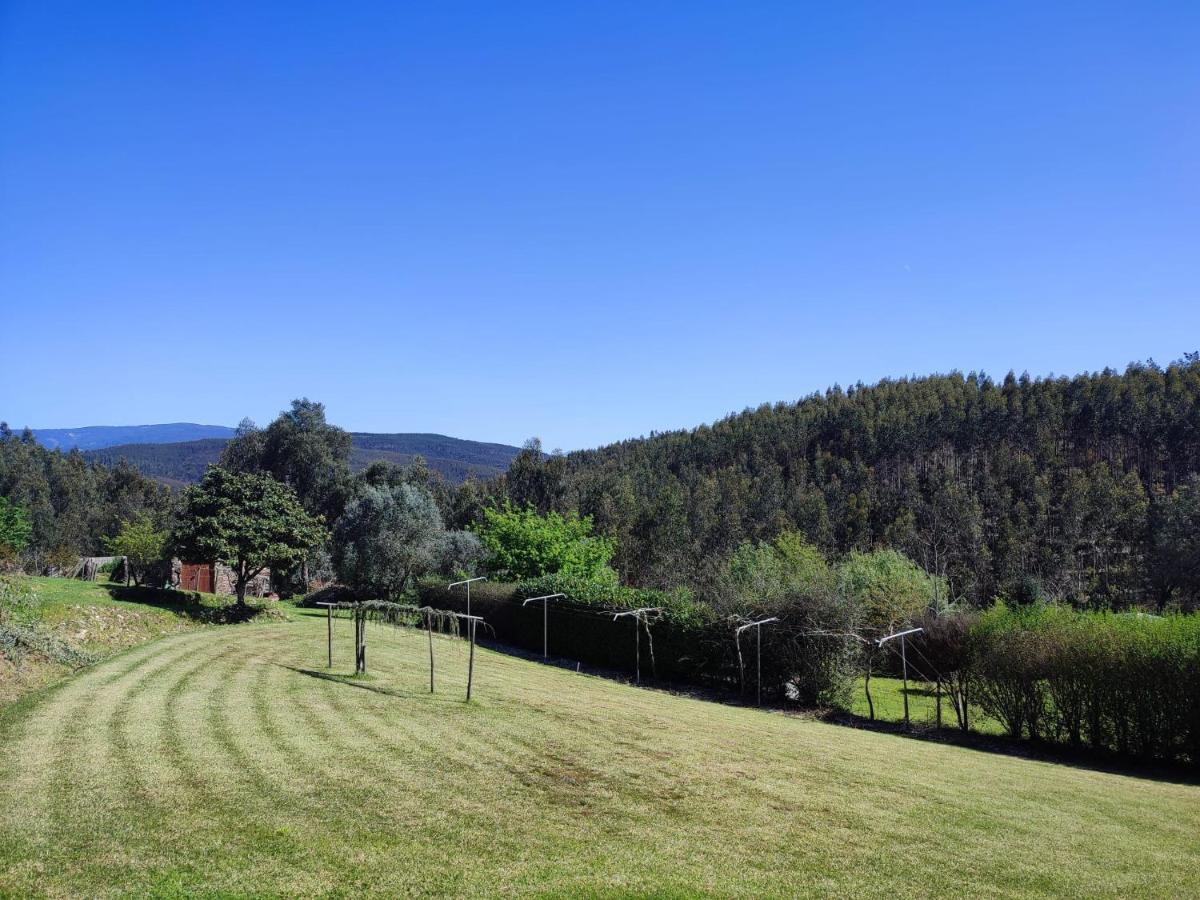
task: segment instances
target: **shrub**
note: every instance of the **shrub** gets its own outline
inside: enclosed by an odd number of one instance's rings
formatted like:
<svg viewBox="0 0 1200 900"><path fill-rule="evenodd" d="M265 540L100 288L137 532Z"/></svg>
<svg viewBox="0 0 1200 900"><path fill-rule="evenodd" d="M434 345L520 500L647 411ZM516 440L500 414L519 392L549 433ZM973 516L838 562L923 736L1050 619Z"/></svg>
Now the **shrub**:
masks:
<svg viewBox="0 0 1200 900"><path fill-rule="evenodd" d="M893 550L880 550L869 553L852 551L840 568L838 575L838 588L845 597L861 606L865 625L878 631L888 631L919 616L928 608L935 598L946 593L944 586L901 553Z"/></svg>
<svg viewBox="0 0 1200 900"><path fill-rule="evenodd" d="M502 509L484 509L484 520L477 533L489 555L488 565L491 571L516 580L534 579L553 574L560 574L615 583L617 575L607 566L615 551L615 544L611 539L592 535L592 519L573 512L563 515L556 512L541 516L532 507L518 508L507 502Z"/></svg>
<svg viewBox="0 0 1200 900"><path fill-rule="evenodd" d="M1096 613L1076 612L1053 606L1036 606L1014 611L1000 605L983 614L970 633L968 665L982 710L1003 722L1010 735L1046 739L1074 746L1148 759L1200 761L1200 694L1196 689L1200 672L1200 616Z"/></svg>

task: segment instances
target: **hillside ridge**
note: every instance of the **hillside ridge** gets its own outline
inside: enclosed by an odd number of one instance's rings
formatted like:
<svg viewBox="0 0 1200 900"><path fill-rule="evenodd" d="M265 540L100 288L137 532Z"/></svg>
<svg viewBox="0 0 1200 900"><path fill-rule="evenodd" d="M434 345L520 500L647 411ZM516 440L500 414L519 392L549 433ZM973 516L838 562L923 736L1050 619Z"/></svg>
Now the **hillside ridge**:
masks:
<svg viewBox="0 0 1200 900"><path fill-rule="evenodd" d="M431 470L438 472L450 483L457 484L471 477L484 479L503 473L520 449L499 443L479 442L429 433L351 433L352 445L350 463L352 471L359 471L376 461L386 461L402 465L410 463L417 456L423 457ZM217 461L229 438L219 437L186 441L151 443L131 443L84 451L84 456L90 461L111 467L124 459L145 475L172 486L181 486L199 481L207 466Z"/></svg>

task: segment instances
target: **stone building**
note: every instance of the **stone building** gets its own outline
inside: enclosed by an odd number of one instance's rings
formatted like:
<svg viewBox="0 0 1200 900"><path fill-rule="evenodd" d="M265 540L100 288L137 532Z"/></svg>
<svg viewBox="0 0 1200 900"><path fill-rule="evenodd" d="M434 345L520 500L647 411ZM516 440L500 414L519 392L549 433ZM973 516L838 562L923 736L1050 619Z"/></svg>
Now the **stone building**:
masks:
<svg viewBox="0 0 1200 900"><path fill-rule="evenodd" d="M235 584L236 575L230 567L218 562L184 562L178 559L172 559L170 585L180 590L227 595L236 595ZM247 596L265 597L271 595L270 571L265 569L248 583L246 590Z"/></svg>

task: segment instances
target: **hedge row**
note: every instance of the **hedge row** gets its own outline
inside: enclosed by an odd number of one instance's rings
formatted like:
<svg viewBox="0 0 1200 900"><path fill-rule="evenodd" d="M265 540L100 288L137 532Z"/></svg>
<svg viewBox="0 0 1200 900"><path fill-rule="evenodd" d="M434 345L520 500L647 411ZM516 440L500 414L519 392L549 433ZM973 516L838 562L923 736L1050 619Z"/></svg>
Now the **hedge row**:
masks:
<svg viewBox="0 0 1200 900"><path fill-rule="evenodd" d="M1200 762L1200 616L1080 613L1051 606L1019 610L997 607L981 615L970 628L965 657L973 698L984 711L1001 722L1013 738L1025 737L1148 759Z"/></svg>
<svg viewBox="0 0 1200 900"><path fill-rule="evenodd" d="M943 685L963 713L959 724L970 727L964 712L973 705L1003 724L1010 735L1153 760L1189 761L1200 766L1200 615L1155 617L1136 614L1082 613L1049 605L1014 609L998 606L982 614L955 614L925 621L926 633L913 641L944 679ZM653 661L645 629L638 636L642 676L753 691L755 674L754 636L749 632L742 639L744 670L740 666L731 622L684 594L601 585L554 576L521 584L478 583L472 586L472 611L484 617L500 641L540 654L543 646L543 604L521 605L524 598L562 592L568 597L549 603L549 655L632 673L635 666L635 623L629 616L614 620L611 611L651 606L663 610L651 626ZM844 701L855 671L858 645L850 641L808 636L811 626L837 633L849 611L835 600L808 599L785 602L767 613L783 620L763 633L763 696L811 705ZM465 611L465 593L434 583L421 584L421 601L437 607Z"/></svg>
<svg viewBox="0 0 1200 900"><path fill-rule="evenodd" d="M561 592L567 597L550 601L546 614L551 657L568 658L604 668L633 672L639 660L643 677L696 681L724 678L719 655L703 650L710 642L717 625L710 611L677 594L604 585L551 575L539 580L515 584L482 582L471 585L472 613L482 616L501 642L539 653L543 650L543 603L521 604L524 599ZM462 612L466 609L465 592L460 588L449 590L444 584L424 582L419 588L421 603ZM649 632L632 617L614 618L611 610L631 610L641 607L660 607L663 611L650 623Z"/></svg>
<svg viewBox="0 0 1200 900"><path fill-rule="evenodd" d="M600 667L633 673L640 662L641 677L737 690L742 685L753 691L756 668L752 633L742 637L744 671L739 662L733 622L716 614L710 606L693 601L687 593L628 588L559 576L516 584L478 583L471 585L472 612L483 617L501 642L539 653L543 650L543 603L522 604L523 599L557 593L567 595L548 604L549 656L577 660ZM802 624L813 616L811 603L772 610L788 624L764 632L762 647L763 694L769 698L787 698L806 703L830 703L843 699L849 686L850 664L848 649L843 642L804 638ZM435 607L466 611L465 591L426 581L419 588L421 602ZM614 618L613 612L644 607L660 608L647 629L631 617Z"/></svg>

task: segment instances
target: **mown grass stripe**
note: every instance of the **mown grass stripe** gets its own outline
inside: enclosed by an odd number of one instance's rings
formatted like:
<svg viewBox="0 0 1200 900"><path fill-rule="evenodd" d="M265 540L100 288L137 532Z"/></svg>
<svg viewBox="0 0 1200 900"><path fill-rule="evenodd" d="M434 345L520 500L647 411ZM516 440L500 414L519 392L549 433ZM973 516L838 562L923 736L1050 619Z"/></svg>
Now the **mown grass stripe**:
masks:
<svg viewBox="0 0 1200 900"><path fill-rule="evenodd" d="M1161 896L1200 893L1200 874L1180 863L1200 853L1200 789L981 754L645 691L480 650L478 702L461 703L466 646L439 642L439 695L425 694L427 643L420 632L371 630L371 678L350 682L322 679L324 622L242 626L169 639L108 669L96 669L23 711L17 727L0 733L4 751L32 753L48 737L53 752L29 757L26 786L57 778L63 791L113 799L73 818L59 794L17 796L0 813L0 895L62 894L357 895L426 893L532 895L677 895L1041 896L1083 892L1103 896ZM99 759L126 773L99 777ZM51 824L31 828L18 821L31 815Z"/></svg>

